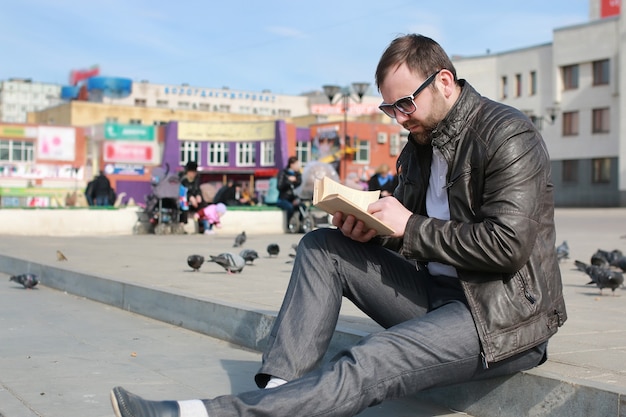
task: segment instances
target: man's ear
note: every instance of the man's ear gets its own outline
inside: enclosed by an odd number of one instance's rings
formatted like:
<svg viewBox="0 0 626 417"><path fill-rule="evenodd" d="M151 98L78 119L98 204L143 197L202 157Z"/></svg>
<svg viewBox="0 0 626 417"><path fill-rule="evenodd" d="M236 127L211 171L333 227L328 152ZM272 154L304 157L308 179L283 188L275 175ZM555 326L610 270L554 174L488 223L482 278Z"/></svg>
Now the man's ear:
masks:
<svg viewBox="0 0 626 417"><path fill-rule="evenodd" d="M453 74L448 70L443 68L437 76L437 80L443 87L442 91L445 97L448 98L452 95L455 90L456 85Z"/></svg>

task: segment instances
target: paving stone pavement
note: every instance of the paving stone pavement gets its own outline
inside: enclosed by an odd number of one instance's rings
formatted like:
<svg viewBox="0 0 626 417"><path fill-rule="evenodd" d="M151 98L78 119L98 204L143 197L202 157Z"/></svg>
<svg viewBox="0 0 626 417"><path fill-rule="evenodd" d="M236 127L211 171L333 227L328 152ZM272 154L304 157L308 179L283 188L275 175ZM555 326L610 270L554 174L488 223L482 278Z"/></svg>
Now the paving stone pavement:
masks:
<svg viewBox="0 0 626 417"><path fill-rule="evenodd" d="M291 269L289 254L302 235L250 235L243 248L258 250L260 257L253 264L245 267L241 274L228 274L215 264L207 263L196 273L186 265L186 257L194 252L206 256L226 251L237 251L241 248L233 248L234 235L175 235L169 236L139 235L92 237L52 237L0 236L0 272L10 273L27 269L42 271L42 284L46 285L46 276L82 277L66 282L56 277L54 285L72 285L64 290L107 302L109 295L105 294L104 283L90 284L85 277L96 277L124 286L126 301L121 302L123 308L132 311L139 302L132 295L134 288L148 289L180 297L190 306L194 300L205 304L230 306L236 314L252 313L272 319L280 306ZM620 288L612 295L606 289L602 296L597 288L587 285L588 278L574 267L575 258L587 262L596 249L619 249L626 252L626 208L609 209L556 209L557 245L566 239L571 249L570 258L561 263L569 319L549 344L549 361L540 367L523 374L520 381L531 381L515 385L516 389L530 389L539 381L555 381L551 392L542 392L549 401L538 402L543 410L535 410L532 415L591 416L589 415L626 417L626 293ZM339 329L356 336L381 329L347 301L343 306ZM270 325L262 320L255 323L255 329L241 329L242 338L253 339L250 346L257 347L262 341L262 334L249 334ZM470 404L464 409L475 415L497 415L475 405ZM278 256L270 257L265 250L269 243L278 243L281 250ZM61 250L69 261L56 261L56 250ZM211 315L197 317L197 321L212 321ZM586 399L590 397L602 399L600 404ZM150 308L157 311L161 306L152 304ZM505 395L494 388L500 398Z"/></svg>
<svg viewBox="0 0 626 417"><path fill-rule="evenodd" d="M257 389L252 379L260 364L260 353L169 324L43 286L27 291L15 285L0 285L0 417L108 417L113 415L109 400L109 390L119 384L151 399L178 399L205 398ZM408 398L389 402L366 410L361 416L407 416L420 417L433 416L452 417L455 413L440 405ZM6 284L7 275L0 274Z"/></svg>

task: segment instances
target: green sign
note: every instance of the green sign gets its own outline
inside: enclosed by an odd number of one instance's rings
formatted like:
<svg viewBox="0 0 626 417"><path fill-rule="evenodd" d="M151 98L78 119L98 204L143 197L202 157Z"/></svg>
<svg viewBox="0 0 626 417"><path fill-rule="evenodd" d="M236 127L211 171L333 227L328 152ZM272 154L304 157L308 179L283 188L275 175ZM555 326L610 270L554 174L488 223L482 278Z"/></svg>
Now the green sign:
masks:
<svg viewBox="0 0 626 417"><path fill-rule="evenodd" d="M154 126L149 126L129 124L118 124L108 123L104 125L104 138L114 140L132 140L153 141L155 138L155 130Z"/></svg>

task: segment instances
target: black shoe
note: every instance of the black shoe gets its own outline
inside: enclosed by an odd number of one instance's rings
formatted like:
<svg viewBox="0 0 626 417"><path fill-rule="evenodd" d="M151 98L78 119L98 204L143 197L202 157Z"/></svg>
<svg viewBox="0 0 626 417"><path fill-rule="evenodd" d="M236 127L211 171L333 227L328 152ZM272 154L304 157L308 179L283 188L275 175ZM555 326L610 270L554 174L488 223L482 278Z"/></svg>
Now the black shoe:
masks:
<svg viewBox="0 0 626 417"><path fill-rule="evenodd" d="M179 407L177 401L153 401L145 400L140 397L129 392L121 387L115 387L111 392L110 396L113 409L115 413L116 417L179 417Z"/></svg>

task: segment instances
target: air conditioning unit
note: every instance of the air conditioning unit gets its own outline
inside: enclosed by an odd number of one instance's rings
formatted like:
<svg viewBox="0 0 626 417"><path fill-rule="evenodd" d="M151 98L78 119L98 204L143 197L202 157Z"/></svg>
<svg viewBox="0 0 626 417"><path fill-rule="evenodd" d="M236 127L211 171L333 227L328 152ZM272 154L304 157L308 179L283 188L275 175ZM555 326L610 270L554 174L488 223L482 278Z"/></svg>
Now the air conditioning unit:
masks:
<svg viewBox="0 0 626 417"><path fill-rule="evenodd" d="M387 143L387 133L383 132L379 132L377 135L377 143L379 144L383 144Z"/></svg>

